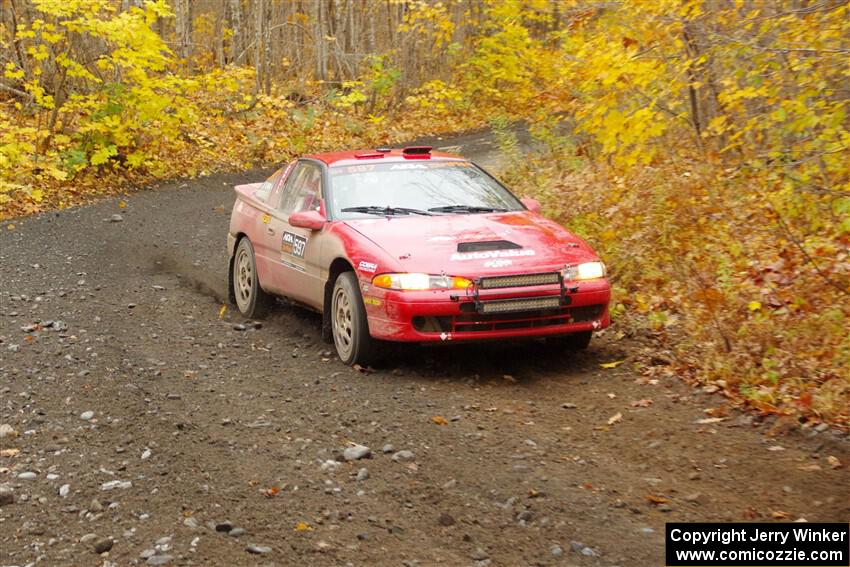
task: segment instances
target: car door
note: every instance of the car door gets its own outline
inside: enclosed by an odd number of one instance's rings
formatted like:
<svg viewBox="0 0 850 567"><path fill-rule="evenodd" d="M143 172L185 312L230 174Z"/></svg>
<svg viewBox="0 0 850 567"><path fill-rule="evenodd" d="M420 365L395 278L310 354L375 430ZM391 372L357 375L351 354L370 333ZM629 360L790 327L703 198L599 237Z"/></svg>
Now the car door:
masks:
<svg viewBox="0 0 850 567"><path fill-rule="evenodd" d="M281 168L269 177L253 194L254 198L265 206L260 207L253 222L257 224L249 233L255 254L255 259L257 264L258 276L263 288L270 291L270 284L279 265L275 262L275 250L270 249L272 237L269 233L269 225L272 217L270 213L276 205L271 202L273 196L279 193L279 188L284 182L288 168Z"/></svg>
<svg viewBox="0 0 850 567"><path fill-rule="evenodd" d="M291 226L287 220L292 213L314 210L324 213L323 198L323 172L320 164L311 160L300 160L281 191L279 204L273 214L269 226L269 232L276 241L277 249L276 255L280 268L275 271L276 276L273 283L278 293L320 309L323 301L323 287L321 281L321 250L324 230L317 231Z"/></svg>

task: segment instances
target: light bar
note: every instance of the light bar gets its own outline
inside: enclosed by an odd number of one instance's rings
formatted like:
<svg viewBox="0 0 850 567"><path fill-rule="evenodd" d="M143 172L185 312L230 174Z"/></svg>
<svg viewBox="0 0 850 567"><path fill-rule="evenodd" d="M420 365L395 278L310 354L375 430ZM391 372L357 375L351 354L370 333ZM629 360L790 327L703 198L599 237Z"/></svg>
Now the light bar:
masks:
<svg viewBox="0 0 850 567"><path fill-rule="evenodd" d="M483 314L504 313L539 310L561 307L560 296L552 296L524 299L518 299L480 302L478 305L478 311Z"/></svg>
<svg viewBox="0 0 850 567"><path fill-rule="evenodd" d="M480 284L480 289L490 289L529 286L556 284L560 282L560 275L557 271L549 273L531 274L482 278Z"/></svg>

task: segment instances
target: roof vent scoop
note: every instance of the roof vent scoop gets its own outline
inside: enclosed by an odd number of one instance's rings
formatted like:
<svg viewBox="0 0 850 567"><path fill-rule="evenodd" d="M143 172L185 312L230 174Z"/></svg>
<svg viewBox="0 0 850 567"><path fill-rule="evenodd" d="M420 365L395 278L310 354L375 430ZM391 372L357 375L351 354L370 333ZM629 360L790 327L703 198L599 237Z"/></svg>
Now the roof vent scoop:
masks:
<svg viewBox="0 0 850 567"><path fill-rule="evenodd" d="M430 155L432 150L432 146L411 146L409 147L405 147L402 151L403 154L407 156L418 155L416 156L426 155Z"/></svg>
<svg viewBox="0 0 850 567"><path fill-rule="evenodd" d="M364 151L353 154L356 159L368 159L383 158L385 153L378 151Z"/></svg>
<svg viewBox="0 0 850 567"><path fill-rule="evenodd" d="M523 247L518 244L504 240L494 240L492 241L483 241L458 243L457 248L457 252L461 253L472 252L480 252L498 250L520 249Z"/></svg>

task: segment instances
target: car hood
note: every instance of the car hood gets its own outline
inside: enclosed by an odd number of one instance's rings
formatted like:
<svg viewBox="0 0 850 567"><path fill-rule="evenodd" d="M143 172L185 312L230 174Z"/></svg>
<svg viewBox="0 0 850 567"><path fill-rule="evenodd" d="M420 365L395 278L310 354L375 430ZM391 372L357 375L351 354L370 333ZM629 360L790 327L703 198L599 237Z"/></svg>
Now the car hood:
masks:
<svg viewBox="0 0 850 567"><path fill-rule="evenodd" d="M471 276L538 271L560 268L567 264L596 260L597 256L585 242L556 223L530 211L508 213L443 215L437 216L403 216L349 220L344 222L381 248L398 263L402 271Z"/></svg>

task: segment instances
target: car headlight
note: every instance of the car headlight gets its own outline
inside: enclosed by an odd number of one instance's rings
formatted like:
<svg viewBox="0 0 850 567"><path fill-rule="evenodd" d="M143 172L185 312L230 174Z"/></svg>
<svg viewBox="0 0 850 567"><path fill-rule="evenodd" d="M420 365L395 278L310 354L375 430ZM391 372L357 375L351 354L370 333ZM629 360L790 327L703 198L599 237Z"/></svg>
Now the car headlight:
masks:
<svg viewBox="0 0 850 567"><path fill-rule="evenodd" d="M586 280L602 278L606 276L606 269L604 263L596 261L598 262L589 262L583 263L573 266L568 266L564 271L564 278L567 280Z"/></svg>
<svg viewBox="0 0 850 567"><path fill-rule="evenodd" d="M473 284L467 278L449 276L425 274L423 273L388 273L375 276L372 281L374 286L386 289L401 290L420 290L443 289L466 289Z"/></svg>

